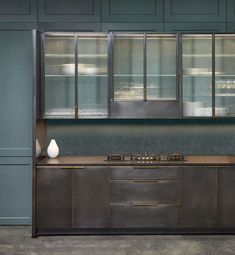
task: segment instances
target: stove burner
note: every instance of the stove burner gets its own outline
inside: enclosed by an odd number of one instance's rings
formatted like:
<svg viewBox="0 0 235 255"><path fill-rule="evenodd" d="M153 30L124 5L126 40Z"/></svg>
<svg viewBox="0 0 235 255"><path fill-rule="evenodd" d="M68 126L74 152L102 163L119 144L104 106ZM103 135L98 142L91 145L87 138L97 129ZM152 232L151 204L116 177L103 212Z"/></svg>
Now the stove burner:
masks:
<svg viewBox="0 0 235 255"><path fill-rule="evenodd" d="M144 153L146 154L132 154L130 158L132 162L133 161L159 161L161 160L161 156L157 154L150 154Z"/></svg>
<svg viewBox="0 0 235 255"><path fill-rule="evenodd" d="M125 160L125 156L122 154L108 154L107 156L107 160L110 161L121 161Z"/></svg>
<svg viewBox="0 0 235 255"><path fill-rule="evenodd" d="M167 156L167 160L170 161L184 161L185 159L184 155L180 153L169 153Z"/></svg>

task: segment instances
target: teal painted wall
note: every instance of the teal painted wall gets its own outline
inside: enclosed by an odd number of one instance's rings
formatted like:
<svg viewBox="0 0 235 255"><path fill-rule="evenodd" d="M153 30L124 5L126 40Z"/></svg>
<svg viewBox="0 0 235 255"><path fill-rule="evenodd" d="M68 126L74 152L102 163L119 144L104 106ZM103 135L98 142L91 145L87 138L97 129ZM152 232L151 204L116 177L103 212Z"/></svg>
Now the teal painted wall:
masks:
<svg viewBox="0 0 235 255"><path fill-rule="evenodd" d="M51 139L55 138L60 148L60 155L101 155L109 153L117 153L122 152L126 153L149 152L157 152L161 153L176 152L182 152L188 154L235 154L235 120L52 120L48 121L47 138L47 145Z"/></svg>

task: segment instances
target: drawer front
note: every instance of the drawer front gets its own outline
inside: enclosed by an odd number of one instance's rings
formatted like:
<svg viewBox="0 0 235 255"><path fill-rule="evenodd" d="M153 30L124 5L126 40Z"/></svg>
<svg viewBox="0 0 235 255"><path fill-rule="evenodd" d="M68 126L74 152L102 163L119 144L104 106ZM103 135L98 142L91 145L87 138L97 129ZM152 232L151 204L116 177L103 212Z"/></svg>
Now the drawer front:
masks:
<svg viewBox="0 0 235 255"><path fill-rule="evenodd" d="M127 180L123 181L113 180L110 185L111 201L113 203L133 202L138 201L151 201L161 203L178 203L180 200L180 180L160 180L156 181L152 180Z"/></svg>
<svg viewBox="0 0 235 255"><path fill-rule="evenodd" d="M120 180L137 179L180 179L180 168L178 167L166 167L162 166L160 167L111 167L111 179L115 180L122 179Z"/></svg>
<svg viewBox="0 0 235 255"><path fill-rule="evenodd" d="M167 205L135 204L131 204L129 205L112 205L110 209L110 213L111 225L113 227L150 227L152 228L157 227L178 226L179 212L179 205Z"/></svg>

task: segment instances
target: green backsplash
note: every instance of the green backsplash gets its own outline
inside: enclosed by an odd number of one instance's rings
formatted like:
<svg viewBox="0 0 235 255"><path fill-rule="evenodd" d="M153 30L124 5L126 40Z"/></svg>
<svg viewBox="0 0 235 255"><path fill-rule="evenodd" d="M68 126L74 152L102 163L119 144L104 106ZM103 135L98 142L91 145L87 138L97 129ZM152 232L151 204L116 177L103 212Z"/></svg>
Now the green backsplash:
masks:
<svg viewBox="0 0 235 255"><path fill-rule="evenodd" d="M47 137L47 144L52 138L56 139L60 149L60 155L101 155L109 153L130 153L157 152L162 154L170 152L182 152L188 154L235 154L235 120L160 120L143 120L139 119L131 120L120 120L114 119L112 120L48 120Z"/></svg>

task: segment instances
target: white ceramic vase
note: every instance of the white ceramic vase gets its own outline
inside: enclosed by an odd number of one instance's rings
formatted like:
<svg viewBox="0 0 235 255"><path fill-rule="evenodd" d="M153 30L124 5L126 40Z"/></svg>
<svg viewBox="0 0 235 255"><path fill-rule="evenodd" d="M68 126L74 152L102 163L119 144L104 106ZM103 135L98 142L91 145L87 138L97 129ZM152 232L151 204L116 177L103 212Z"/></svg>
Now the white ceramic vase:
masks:
<svg viewBox="0 0 235 255"><path fill-rule="evenodd" d="M38 158L41 154L41 146L37 138L36 141L36 157Z"/></svg>
<svg viewBox="0 0 235 255"><path fill-rule="evenodd" d="M49 144L47 149L47 153L50 158L56 158L59 154L59 148L55 140L56 139L51 139L50 143Z"/></svg>

